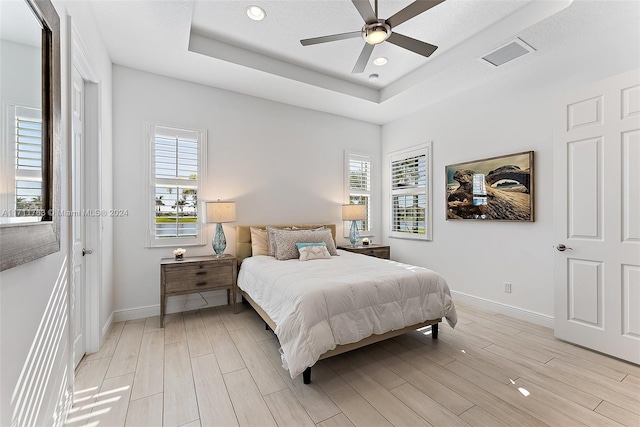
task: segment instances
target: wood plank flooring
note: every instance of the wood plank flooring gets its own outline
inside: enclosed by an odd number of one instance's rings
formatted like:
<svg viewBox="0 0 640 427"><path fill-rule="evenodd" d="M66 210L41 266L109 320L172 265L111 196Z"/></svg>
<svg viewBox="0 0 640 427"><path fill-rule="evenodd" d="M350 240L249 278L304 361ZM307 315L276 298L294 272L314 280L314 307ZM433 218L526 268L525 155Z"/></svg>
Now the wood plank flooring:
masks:
<svg viewBox="0 0 640 427"><path fill-rule="evenodd" d="M458 304L459 324L454 330L443 322L438 340L431 340L429 328L319 362L312 370L312 384L304 385L301 378L292 379L280 366L279 343L250 307L244 305L236 316L227 306L166 316L164 329L159 328L159 317L114 324L101 351L84 358L76 372L74 405L67 419L68 426L142 426L146 427L201 426L492 426L640 426L640 367L554 339L552 330L475 307Z"/></svg>

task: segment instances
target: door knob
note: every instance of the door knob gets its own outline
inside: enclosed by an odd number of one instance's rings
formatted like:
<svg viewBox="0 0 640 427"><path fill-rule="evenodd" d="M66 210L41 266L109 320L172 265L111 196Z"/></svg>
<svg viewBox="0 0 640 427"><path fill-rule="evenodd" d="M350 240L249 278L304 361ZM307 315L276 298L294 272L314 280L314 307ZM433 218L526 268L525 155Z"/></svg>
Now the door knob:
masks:
<svg viewBox="0 0 640 427"><path fill-rule="evenodd" d="M87 254L92 254L93 252L93 250L84 248L82 250L82 256L89 255Z"/></svg>
<svg viewBox="0 0 640 427"><path fill-rule="evenodd" d="M562 252L566 250L573 250L573 248L569 247L567 247L563 244L559 244L556 248L557 250Z"/></svg>

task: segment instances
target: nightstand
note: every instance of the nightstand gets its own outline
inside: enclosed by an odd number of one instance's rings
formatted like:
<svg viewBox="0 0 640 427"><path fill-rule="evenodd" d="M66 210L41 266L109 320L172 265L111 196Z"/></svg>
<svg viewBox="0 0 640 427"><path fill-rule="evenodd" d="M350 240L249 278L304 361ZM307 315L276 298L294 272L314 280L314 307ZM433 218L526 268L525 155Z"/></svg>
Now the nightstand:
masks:
<svg viewBox="0 0 640 427"><path fill-rule="evenodd" d="M235 314L237 267L237 258L229 254L223 257L209 256L187 257L182 260L176 260L172 258L161 259L160 267L161 271L160 326L163 327L166 308L166 298L170 296L187 294L197 292L227 289L227 303L231 304Z"/></svg>
<svg viewBox="0 0 640 427"><path fill-rule="evenodd" d="M347 245L341 246L337 246L338 249L340 249L355 253L357 253L384 259L390 259L390 246L386 245L374 244L368 244L370 245L352 247Z"/></svg>

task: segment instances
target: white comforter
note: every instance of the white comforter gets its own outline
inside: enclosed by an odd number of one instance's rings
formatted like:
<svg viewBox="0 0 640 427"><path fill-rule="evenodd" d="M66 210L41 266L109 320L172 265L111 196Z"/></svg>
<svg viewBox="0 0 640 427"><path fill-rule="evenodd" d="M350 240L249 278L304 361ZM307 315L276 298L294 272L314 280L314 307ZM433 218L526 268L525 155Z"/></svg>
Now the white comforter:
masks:
<svg viewBox="0 0 640 427"><path fill-rule="evenodd" d="M373 334L381 334L428 320L445 317L452 328L458 319L447 283L440 275L428 269L339 250L339 255L329 259L301 262L297 260L280 261L268 256L255 256L244 260L238 276L238 286L247 293L271 318L277 325L276 332L292 378L298 375L317 361L319 356L341 344L354 343Z"/></svg>

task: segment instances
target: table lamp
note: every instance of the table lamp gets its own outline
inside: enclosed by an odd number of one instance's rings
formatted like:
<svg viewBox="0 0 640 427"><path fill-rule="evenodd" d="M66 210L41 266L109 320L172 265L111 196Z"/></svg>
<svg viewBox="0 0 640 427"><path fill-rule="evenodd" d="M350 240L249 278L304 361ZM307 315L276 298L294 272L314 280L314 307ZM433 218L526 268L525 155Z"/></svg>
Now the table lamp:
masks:
<svg viewBox="0 0 640 427"><path fill-rule="evenodd" d="M364 205L346 204L348 205L342 205L342 221L351 221L349 236L349 240L352 247L356 247L360 238L358 229L357 225L357 221L366 219L366 206Z"/></svg>
<svg viewBox="0 0 640 427"><path fill-rule="evenodd" d="M223 228L222 223L234 222L236 219L236 207L235 202L223 202L219 200L214 202L207 202L206 207L208 223L216 223L216 227L212 242L212 247L217 257L222 257L226 248L226 240Z"/></svg>

